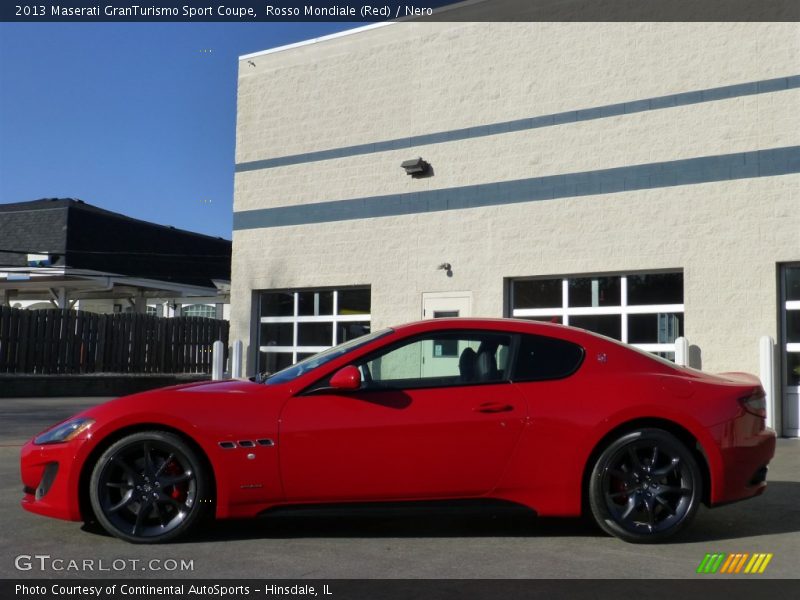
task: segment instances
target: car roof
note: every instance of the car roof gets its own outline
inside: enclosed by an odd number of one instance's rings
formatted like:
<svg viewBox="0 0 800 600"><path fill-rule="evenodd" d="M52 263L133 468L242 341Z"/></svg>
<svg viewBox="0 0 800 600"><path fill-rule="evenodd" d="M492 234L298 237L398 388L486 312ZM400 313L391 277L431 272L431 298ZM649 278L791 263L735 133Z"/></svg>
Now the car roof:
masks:
<svg viewBox="0 0 800 600"><path fill-rule="evenodd" d="M664 367L677 368L672 363L609 337L586 330L561 324L523 319L505 318L474 318L457 317L432 319L410 323L390 328L402 336L428 332L470 329L539 335L556 338L578 344L587 349L592 348L604 351L622 351L627 353L630 359L646 360L650 363L659 363Z"/></svg>
<svg viewBox="0 0 800 600"><path fill-rule="evenodd" d="M588 336L594 339L602 339L588 331L555 323L509 318L483 318L461 317L442 318L425 320L392 327L397 333L404 334L456 329L479 329L537 334L577 341L584 340Z"/></svg>

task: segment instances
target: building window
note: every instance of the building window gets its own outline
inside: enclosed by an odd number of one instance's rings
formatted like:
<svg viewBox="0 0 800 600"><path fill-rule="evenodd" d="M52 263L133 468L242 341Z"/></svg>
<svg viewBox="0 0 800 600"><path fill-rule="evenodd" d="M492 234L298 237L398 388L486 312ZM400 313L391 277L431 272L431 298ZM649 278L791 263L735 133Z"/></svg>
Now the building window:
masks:
<svg viewBox="0 0 800 600"><path fill-rule="evenodd" d="M684 307L683 300L683 273L677 272L618 275L512 280L510 285L511 303L511 316L521 318L558 323L583 328L621 341L674 361L674 340L683 334Z"/></svg>
<svg viewBox="0 0 800 600"><path fill-rule="evenodd" d="M193 317L216 318L216 309L215 305L201 304L194 304L192 305L186 305L181 308L181 316Z"/></svg>
<svg viewBox="0 0 800 600"><path fill-rule="evenodd" d="M353 288L276 291L266 291L259 294L258 373L273 373L309 356L335 345L361 336L370 332L371 310L371 293L368 287Z"/></svg>
<svg viewBox="0 0 800 600"><path fill-rule="evenodd" d="M153 305L147 305L146 310L146 314L150 316L159 316L159 311L157 306Z"/></svg>
<svg viewBox="0 0 800 600"><path fill-rule="evenodd" d="M784 274L784 338L786 358L786 385L795 388L800 388L800 266L785 267Z"/></svg>

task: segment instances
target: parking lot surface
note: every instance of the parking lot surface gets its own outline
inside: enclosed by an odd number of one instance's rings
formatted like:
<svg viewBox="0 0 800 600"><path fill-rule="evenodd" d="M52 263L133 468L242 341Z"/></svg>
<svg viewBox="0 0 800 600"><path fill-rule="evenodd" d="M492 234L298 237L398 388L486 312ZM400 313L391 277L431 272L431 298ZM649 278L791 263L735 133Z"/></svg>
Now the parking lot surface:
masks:
<svg viewBox="0 0 800 600"><path fill-rule="evenodd" d="M775 555L761 578L796 578L800 554L800 440L779 439L777 455L770 467L769 488L760 498L711 510L702 508L693 524L673 542L657 545L631 545L609 537L580 520L540 519L524 511L383 512L375 514L273 514L256 520L213 523L199 535L184 542L157 546L131 545L76 523L55 520L30 514L20 508L21 488L18 469L19 449L23 442L49 425L101 400L92 398L0 399L0 578L91 577L336 579L341 578L723 578L727 575L697 575L696 570L706 553L771 553Z"/></svg>

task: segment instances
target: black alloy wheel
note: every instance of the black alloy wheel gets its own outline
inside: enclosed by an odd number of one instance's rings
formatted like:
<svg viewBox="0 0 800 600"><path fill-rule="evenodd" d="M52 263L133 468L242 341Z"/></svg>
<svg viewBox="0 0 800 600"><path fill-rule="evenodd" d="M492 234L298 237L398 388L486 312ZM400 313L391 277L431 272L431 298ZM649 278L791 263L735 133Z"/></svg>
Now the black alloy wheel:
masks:
<svg viewBox="0 0 800 600"><path fill-rule="evenodd" d="M199 518L205 514L210 506L209 481L204 465L195 452L177 435L160 431L149 431L132 434L114 443L103 453L93 469L90 481L90 501L96 517L100 523L110 534L133 543L157 543L170 541L186 533Z"/></svg>
<svg viewBox="0 0 800 600"><path fill-rule="evenodd" d="M594 465L589 486L589 500L592 513L599 526L608 533L626 541L636 543L658 542L678 532L691 522L702 499L702 476L694 456L679 439L664 430L647 428L625 434L610 444L601 454Z"/></svg>

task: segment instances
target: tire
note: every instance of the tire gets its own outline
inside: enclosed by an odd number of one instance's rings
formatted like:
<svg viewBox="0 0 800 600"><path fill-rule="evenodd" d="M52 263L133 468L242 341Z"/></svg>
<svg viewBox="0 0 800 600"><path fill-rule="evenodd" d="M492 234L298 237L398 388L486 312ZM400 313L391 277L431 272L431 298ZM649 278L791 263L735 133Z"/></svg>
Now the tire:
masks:
<svg viewBox="0 0 800 600"><path fill-rule="evenodd" d="M596 523L607 533L631 543L652 543L659 542L677 533L689 524L694 517L703 496L703 483L701 471L691 451L675 436L661 429L645 428L623 435L608 445L599 456L592 470L589 486L589 505Z"/></svg>
<svg viewBox="0 0 800 600"><path fill-rule="evenodd" d="M112 444L99 458L92 471L89 494L92 508L99 524L110 534L132 543L161 543L171 541L185 534L207 513L210 506L210 477L204 462L190 446L176 434L160 431L146 431L129 435Z"/></svg>

